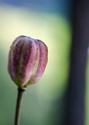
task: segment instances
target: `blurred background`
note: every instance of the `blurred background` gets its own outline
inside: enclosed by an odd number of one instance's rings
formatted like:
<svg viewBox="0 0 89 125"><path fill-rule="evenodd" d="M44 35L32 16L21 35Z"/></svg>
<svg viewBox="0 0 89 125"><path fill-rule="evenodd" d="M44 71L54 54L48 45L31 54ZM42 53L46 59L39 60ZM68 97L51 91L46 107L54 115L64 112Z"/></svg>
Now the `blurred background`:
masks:
<svg viewBox="0 0 89 125"><path fill-rule="evenodd" d="M71 15L72 1L70 0L27 0L23 1L19 0L0 0L0 125L13 125L14 123L14 119L16 103L17 93L17 87L10 78L10 77L7 70L8 60L8 55L10 47L13 41L17 36L21 35L25 35L42 40L47 44L49 52L49 57L48 64L47 66L44 74L40 81L36 84L28 87L24 95L22 103L21 116L21 125L64 125L65 107L65 96L68 79L69 67L69 57L71 42L71 37L72 33L71 26ZM89 60L88 58L86 77L87 82L86 93L86 116L85 125L89 125L89 118L88 120L89 114L89 84L89 77L88 79L89 71Z"/></svg>

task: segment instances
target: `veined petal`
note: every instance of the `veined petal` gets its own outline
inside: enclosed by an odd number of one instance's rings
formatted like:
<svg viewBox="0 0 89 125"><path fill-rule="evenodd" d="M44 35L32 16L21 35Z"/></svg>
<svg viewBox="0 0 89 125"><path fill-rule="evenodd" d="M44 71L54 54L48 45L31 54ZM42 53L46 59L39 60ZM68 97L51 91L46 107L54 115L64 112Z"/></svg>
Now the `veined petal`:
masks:
<svg viewBox="0 0 89 125"><path fill-rule="evenodd" d="M43 74L48 60L48 49L45 43L40 40L38 40L25 36L20 36L16 38L12 45L10 49L9 55L8 66L8 70L10 75L12 79L15 83L16 84L20 87L26 87L30 84L32 84L38 82Z"/></svg>
<svg viewBox="0 0 89 125"><path fill-rule="evenodd" d="M40 56L39 61L38 68L35 75L34 80L35 82L39 81L45 70L47 62L48 62L48 49L45 43L44 44L41 40L37 40L39 45L40 51Z"/></svg>
<svg viewBox="0 0 89 125"><path fill-rule="evenodd" d="M33 74L31 78L27 84L27 85L38 82L42 76L46 67L46 65L48 61L48 49L46 45L46 44L39 40L35 40L35 41L37 44L39 49L38 50L38 54L37 58L38 56L37 61L35 65L35 69Z"/></svg>
<svg viewBox="0 0 89 125"><path fill-rule="evenodd" d="M29 41L29 37L28 39L25 43L22 51L23 51L21 56L21 60L19 70L19 79L21 80L22 84L22 86L25 86L27 82L28 82L32 75L32 73L34 69L35 64L37 56L36 52L37 54L37 48L36 44L32 38L31 37Z"/></svg>
<svg viewBox="0 0 89 125"><path fill-rule="evenodd" d="M34 76L35 78L36 71L37 71L40 58L40 50L39 45L37 41L35 41L37 47L36 54L36 58L34 68L32 72L32 76L31 77L26 85L27 86L31 84L35 83Z"/></svg>
<svg viewBox="0 0 89 125"><path fill-rule="evenodd" d="M12 45L10 50L9 57L8 70L10 74L12 79L15 80L16 80L16 76L18 71L18 66L21 53L22 48L24 43L24 41L21 41L14 44L13 42L13 45Z"/></svg>

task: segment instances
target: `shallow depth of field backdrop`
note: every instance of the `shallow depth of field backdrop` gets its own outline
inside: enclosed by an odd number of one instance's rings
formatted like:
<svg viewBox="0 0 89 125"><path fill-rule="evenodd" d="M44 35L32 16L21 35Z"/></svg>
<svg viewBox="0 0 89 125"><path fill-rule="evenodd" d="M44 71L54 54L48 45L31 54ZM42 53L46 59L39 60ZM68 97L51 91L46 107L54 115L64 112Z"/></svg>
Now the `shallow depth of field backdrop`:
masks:
<svg viewBox="0 0 89 125"><path fill-rule="evenodd" d="M10 77L7 70L8 56L9 49L11 45L13 40L18 36L20 35L24 35L31 36L31 37L43 40L47 45L49 50L49 59L47 67L43 76L39 82L37 84L29 86L24 94L22 103L21 114L21 125L57 125L60 121L60 125L64 125L63 124L65 113L65 95L68 77L69 67L69 57L71 41L71 35L72 33L70 21L71 9L71 4L70 0L32 0L20 1L14 0L16 1L8 0L0 0L0 125L13 125L15 112L17 93L17 87L10 78ZM89 85L87 84L86 99L86 125L89 125L89 118L88 120L89 114L89 93L88 91ZM89 83L88 76L87 74L87 82L88 84ZM87 69L88 73L89 71L89 65Z"/></svg>

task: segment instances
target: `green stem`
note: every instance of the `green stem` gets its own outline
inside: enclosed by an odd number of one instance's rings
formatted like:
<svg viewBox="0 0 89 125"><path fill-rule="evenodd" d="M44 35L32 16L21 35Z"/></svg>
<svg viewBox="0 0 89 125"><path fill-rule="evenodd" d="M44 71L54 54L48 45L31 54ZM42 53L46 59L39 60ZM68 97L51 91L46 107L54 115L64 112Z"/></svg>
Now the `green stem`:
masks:
<svg viewBox="0 0 89 125"><path fill-rule="evenodd" d="M25 90L24 88L18 88L18 94L17 99L16 110L15 117L15 121L14 125L19 125L20 119L20 114L21 104L23 93Z"/></svg>

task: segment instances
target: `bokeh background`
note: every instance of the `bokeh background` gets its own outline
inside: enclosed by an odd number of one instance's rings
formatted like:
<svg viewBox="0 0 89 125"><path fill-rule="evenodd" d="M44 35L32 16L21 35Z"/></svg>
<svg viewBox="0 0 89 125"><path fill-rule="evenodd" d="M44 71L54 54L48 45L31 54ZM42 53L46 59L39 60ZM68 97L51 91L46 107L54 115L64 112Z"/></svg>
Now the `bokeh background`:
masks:
<svg viewBox="0 0 89 125"><path fill-rule="evenodd" d="M21 125L64 125L65 113L65 96L67 85L69 69L69 56L71 44L72 29L71 28L71 15L72 1L70 0L27 0L23 1L19 0L0 0L0 125L10 125L14 124L14 119L16 103L17 93L17 87L10 78L10 77L7 70L8 60L8 55L10 47L13 41L16 37L20 35L24 35L31 36L31 37L43 40L47 45L49 50L49 58L47 67L43 76L40 81L36 84L28 87L24 95L22 103L21 116ZM87 82L86 87L86 95L85 99L86 105L86 116L85 125L89 125L89 118L88 120L89 114L89 77L88 79L89 71L89 60L88 58L86 77Z"/></svg>

